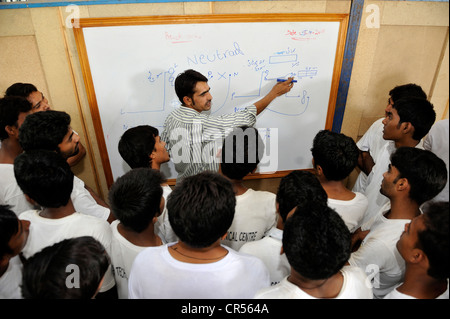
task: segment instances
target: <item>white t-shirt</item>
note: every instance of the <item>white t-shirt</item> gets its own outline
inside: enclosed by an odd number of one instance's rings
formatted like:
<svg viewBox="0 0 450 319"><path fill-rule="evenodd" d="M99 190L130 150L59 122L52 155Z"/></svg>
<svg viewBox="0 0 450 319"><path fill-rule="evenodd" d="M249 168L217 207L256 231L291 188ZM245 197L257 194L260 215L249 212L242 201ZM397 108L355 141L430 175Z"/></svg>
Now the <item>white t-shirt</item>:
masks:
<svg viewBox="0 0 450 319"><path fill-rule="evenodd" d="M366 212L368 205L368 201L365 195L359 192L355 192L355 197L350 200L340 200L328 198L328 206L336 210L337 213L341 216L349 230L352 233L361 226L362 220Z"/></svg>
<svg viewBox="0 0 450 319"><path fill-rule="evenodd" d="M110 225L112 232L111 251L110 256L113 270L118 292L119 299L128 299L128 280L132 264L136 256L147 247L137 246L130 242L119 233L117 227L120 222L119 220L115 220Z"/></svg>
<svg viewBox="0 0 450 319"><path fill-rule="evenodd" d="M276 212L276 195L273 193L265 191L256 191L252 189L248 189L244 194L236 196L236 206L234 218L232 224L228 230L226 238L221 243L238 251L244 243L261 239L272 227L276 226L277 217Z"/></svg>
<svg viewBox="0 0 450 319"><path fill-rule="evenodd" d="M403 280L405 269L405 263L397 249L396 244L405 228L405 224L410 223L411 219L388 219L384 217L384 213L388 211L390 207L390 202L383 207L383 213L375 216L373 222L370 227L370 231L361 244L360 248L351 254L349 261L349 265L357 266L366 271L367 275L374 279L373 284L373 292L375 298L382 298L394 288L399 283Z"/></svg>
<svg viewBox="0 0 450 319"><path fill-rule="evenodd" d="M255 256L262 260L268 269L270 274L271 285L274 285L278 283L285 277L290 274L291 269L285 253L281 254L283 231L275 227L268 232L267 236L259 240L245 243L240 249L239 252Z"/></svg>
<svg viewBox="0 0 450 319"><path fill-rule="evenodd" d="M155 226L155 232L161 239L163 243L169 243L173 242L178 241L178 238L174 232L170 224L168 216L167 204L167 200L169 195L172 191L171 187L167 185L162 186L163 190L163 196L165 201L163 213L158 217L157 223L156 221Z"/></svg>
<svg viewBox="0 0 450 319"><path fill-rule="evenodd" d="M71 198L76 211L81 212L84 214L97 217L106 221L110 214L110 210L107 208L98 204L86 188L84 182L76 176L74 176L73 191L72 189Z"/></svg>
<svg viewBox="0 0 450 319"><path fill-rule="evenodd" d="M45 248L66 239L74 238L84 236L91 236L96 239L104 246L107 253L110 254L110 248L112 237L109 223L104 220L91 216L83 214L77 212L65 217L57 219L44 218L39 215L40 211L36 210L23 212L18 218L30 221L29 236L26 244L22 251L26 259ZM115 285L114 276L112 271L107 271L100 292L106 291L110 289Z"/></svg>
<svg viewBox="0 0 450 319"><path fill-rule="evenodd" d="M384 297L384 299L418 299L414 297L400 292L396 289L402 284L399 284L399 285ZM434 299L449 299L449 287L447 284L447 289L444 293Z"/></svg>
<svg viewBox="0 0 450 319"><path fill-rule="evenodd" d="M22 282L22 271L23 265L18 255L10 259L8 267L6 271L0 278L0 299L23 299L20 286Z"/></svg>
<svg viewBox="0 0 450 319"><path fill-rule="evenodd" d="M258 258L239 253L225 246L221 246L228 250L228 254L222 259L216 262L204 264L197 264L182 262L173 258L168 251L170 243L162 246L145 248L136 258L132 267L129 279L129 299L245 299L252 298L259 289L270 286L270 280L268 270Z"/></svg>
<svg viewBox="0 0 450 319"><path fill-rule="evenodd" d="M373 297L370 285L367 285L367 277L363 271L356 267L344 266L341 272L344 279L340 293L334 299L372 299ZM255 294L255 299L319 299L308 294L296 285L292 283L285 277L279 284L259 291Z"/></svg>

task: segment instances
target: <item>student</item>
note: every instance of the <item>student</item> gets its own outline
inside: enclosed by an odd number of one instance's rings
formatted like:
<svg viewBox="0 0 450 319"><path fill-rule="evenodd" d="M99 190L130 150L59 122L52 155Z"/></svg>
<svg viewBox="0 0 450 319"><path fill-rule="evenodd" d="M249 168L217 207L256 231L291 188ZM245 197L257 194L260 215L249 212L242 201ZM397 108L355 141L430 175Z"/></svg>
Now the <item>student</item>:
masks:
<svg viewBox="0 0 450 319"><path fill-rule="evenodd" d="M17 216L24 211L35 208L26 199L23 193L15 180L13 167L14 159L23 151L19 141L19 129L27 115L31 113L31 105L26 99L19 97L6 97L0 99L0 138L1 142L0 147L0 205L8 205L12 211L16 213Z"/></svg>
<svg viewBox="0 0 450 319"><path fill-rule="evenodd" d="M118 146L119 153L124 160L132 169L139 168L150 168L160 170L161 165L169 161L170 157L165 147L165 142L160 139L158 129L148 125L143 125L131 128L124 132L119 141ZM165 243L173 242L178 239L171 228L166 207L167 198L173 189L165 182L162 185L164 201L165 199L164 209L158 218L155 228L158 235Z"/></svg>
<svg viewBox="0 0 450 319"><path fill-rule="evenodd" d="M398 250L406 264L405 276L403 282L383 298L385 299L449 299L448 281L449 277L449 201L445 202L431 202L422 209L423 213L413 219L410 223L405 225L405 230L397 243Z"/></svg>
<svg viewBox="0 0 450 319"><path fill-rule="evenodd" d="M22 251L25 258L28 258L44 248L65 239L83 236L91 236L101 242L108 253L111 243L111 230L109 224L104 220L91 216L76 211L71 199L73 184L73 174L68 164L63 157L53 151L39 150L25 152L16 157L14 165L14 172L18 184L28 199L42 207L42 209L26 211L20 215L20 219L30 221L31 223L28 241ZM108 296L116 296L114 277L111 271L108 271L100 291Z"/></svg>
<svg viewBox="0 0 450 319"><path fill-rule="evenodd" d="M398 148L403 146L410 147L423 148L422 139L428 132L436 119L436 114L431 103L425 99L417 98L403 98L398 100L392 105L388 105L386 109L386 116L383 122L384 127L383 132L383 139L388 141L379 153L376 160L369 177L370 181L365 190L365 194L368 199L368 208L362 222L363 224L372 219L389 200L379 192L383 174L388 169L390 155Z"/></svg>
<svg viewBox="0 0 450 319"><path fill-rule="evenodd" d="M149 299L161 298L180 299L235 299L252 298L257 290L270 285L269 273L262 262L255 257L241 254L225 246L220 244L233 220L236 200L231 183L224 177L217 173L204 172L185 178L173 191L169 196L168 204L169 218L173 229L180 241L157 247L149 247L139 253L133 264L129 280L129 299L136 299L144 298Z"/></svg>
<svg viewBox="0 0 450 319"><path fill-rule="evenodd" d="M82 237L68 238L63 240L45 248L35 254L26 261L23 268L23 277L22 292L25 299L94 299L99 291L102 284L110 271L110 266L109 257L102 244L91 236L80 236Z"/></svg>
<svg viewBox="0 0 450 319"><path fill-rule="evenodd" d="M22 295L20 289L20 285L22 281L22 261L20 257L20 254L28 239L29 229L30 223L27 221L19 220L14 212L9 209L8 206L0 205L0 299L21 299Z"/></svg>
<svg viewBox="0 0 450 319"><path fill-rule="evenodd" d="M387 141L383 139L383 123L384 117L374 122L357 143L357 145L360 151L360 155L358 159L358 166L361 170L352 190L355 192L365 193L365 189L369 182L368 177L369 176L375 161L379 153ZM387 104L392 106L398 99L412 97L427 99L427 95L420 86L412 83L401 85L395 87L389 91L389 96Z"/></svg>
<svg viewBox="0 0 450 319"><path fill-rule="evenodd" d="M412 147L399 147L391 157L391 162L382 182L380 192L390 200L372 220L362 227L363 230L371 230L364 238L358 238L362 240L361 246L350 257L349 264L358 267L367 272L371 272L374 280L373 291L375 298L382 298L394 288L402 280L405 269L405 265L396 247L397 242L406 224L410 223L412 219L420 214L420 206L440 192L445 185L447 173L444 162L431 152ZM353 242L357 241L358 231L353 236Z"/></svg>
<svg viewBox="0 0 450 319"><path fill-rule="evenodd" d="M445 187L432 201L449 201L449 138L449 119L445 119L436 122L430 130L428 134L424 139L423 145L424 149L431 151L441 158L446 163L447 171L447 183Z"/></svg>
<svg viewBox="0 0 450 319"><path fill-rule="evenodd" d="M340 133L336 133L327 130L323 130L318 132L313 141L313 146L311 150L313 158L312 160L316 175L328 196L328 206L336 210L343 219L352 234L359 226L367 209L368 203L366 196L358 192L354 192L346 188L344 181L357 165L359 151L353 139Z"/></svg>
<svg viewBox="0 0 450 319"><path fill-rule="evenodd" d="M216 158L216 151L214 147L214 141L218 139L222 140L227 132L224 131L243 125L253 126L256 120L256 116L262 112L275 98L290 91L293 86L292 78L276 84L267 95L242 111L230 114L214 116L205 113L211 109L212 97L208 83L208 79L200 73L194 70L187 70L175 78L175 91L181 103L181 107L171 112L165 120L164 129L161 135L161 139L166 142L177 172L177 183L185 177L190 176L205 170L218 171L219 164Z"/></svg>
<svg viewBox="0 0 450 319"><path fill-rule="evenodd" d="M290 274L290 266L285 254L282 251L282 243L283 229L290 212L298 205L310 201L316 201L324 204L327 203L327 195L316 177L310 172L303 169L298 171L293 171L281 179L276 196L277 225L272 228L265 237L260 240L246 243L240 248L239 252L246 253L257 257L262 260L270 272L271 284L274 285L278 283L285 277Z"/></svg>
<svg viewBox="0 0 450 319"><path fill-rule="evenodd" d="M324 203L307 202L297 207L295 211L285 224L283 235L283 249L291 266L291 274L283 279L279 284L259 291L255 296L256 299L316 299L320 298L337 299L372 299L371 289L366 285L367 278L362 270L356 267L344 266L350 254L350 232L341 217Z"/></svg>
<svg viewBox="0 0 450 319"><path fill-rule="evenodd" d="M47 111L30 114L23 123L19 131L19 142L25 152L41 149L48 150L56 152L65 159L72 156L78 152L79 148L79 136L72 129L70 125L71 121L70 115L64 112L49 110ZM84 214L91 215L111 222L114 218L113 214L111 213L107 204L80 179L74 175L73 188L71 197L76 210Z"/></svg>
<svg viewBox="0 0 450 319"><path fill-rule="evenodd" d="M32 84L28 83L15 83L8 88L5 93L5 96L20 96L25 98L31 103L32 107L32 113L50 110L51 108L47 100L44 96L42 92L38 91L36 87ZM79 163L86 153L84 146L79 142L78 146L79 150L77 154L75 154L67 159L68 163L72 167Z"/></svg>
<svg viewBox="0 0 450 319"><path fill-rule="evenodd" d="M276 225L276 195L270 192L264 191L256 191L243 185L243 178L249 174L255 172L260 161L264 153L264 144L256 128L252 127L244 126L235 129L224 139L221 154L220 172L231 181L236 197L236 207L233 222L227 233L226 237L221 243L233 249L238 250L247 242L258 240L264 237L269 230Z"/></svg>
<svg viewBox="0 0 450 319"><path fill-rule="evenodd" d="M147 247L161 246L163 243L162 239L155 234L155 224L157 219L164 207L163 191L161 185L163 178L158 170L154 170L149 168L136 168L119 177L111 187L109 193L109 199L112 211L117 219L111 223L112 234L111 253L110 254L118 291L118 295L120 299L128 299L128 278L132 264L137 254Z"/></svg>

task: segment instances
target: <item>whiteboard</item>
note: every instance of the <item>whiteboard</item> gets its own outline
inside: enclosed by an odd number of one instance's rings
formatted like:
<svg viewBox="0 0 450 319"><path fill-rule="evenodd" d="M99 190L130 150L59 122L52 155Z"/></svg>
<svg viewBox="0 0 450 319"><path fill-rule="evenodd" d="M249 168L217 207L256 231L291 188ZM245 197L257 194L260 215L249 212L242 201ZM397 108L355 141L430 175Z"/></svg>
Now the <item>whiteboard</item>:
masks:
<svg viewBox="0 0 450 319"><path fill-rule="evenodd" d="M310 150L313 138L319 130L332 127L329 118L333 116L337 84L339 77L335 65L340 64L338 50L342 51L342 17L333 21L302 21L298 14L295 21L231 22L204 23L115 25L108 26L103 23L93 26L82 28L85 55L80 56L89 68L88 75L94 101L90 101L98 115L102 132L96 138L103 138L107 154L102 153L109 163L111 173L105 171L106 175L112 175L111 182L130 169L118 153L118 142L123 133L129 128L140 125L152 125L162 131L167 114L181 106L174 89L174 81L177 75L187 69L195 69L207 77L213 99L210 114L216 115L240 111L266 95L279 78L293 77L298 81L290 92L277 98L257 117L256 126L266 144L266 152L257 172L263 174L310 168L312 158ZM177 178L173 162L162 165L161 170L168 179Z"/></svg>

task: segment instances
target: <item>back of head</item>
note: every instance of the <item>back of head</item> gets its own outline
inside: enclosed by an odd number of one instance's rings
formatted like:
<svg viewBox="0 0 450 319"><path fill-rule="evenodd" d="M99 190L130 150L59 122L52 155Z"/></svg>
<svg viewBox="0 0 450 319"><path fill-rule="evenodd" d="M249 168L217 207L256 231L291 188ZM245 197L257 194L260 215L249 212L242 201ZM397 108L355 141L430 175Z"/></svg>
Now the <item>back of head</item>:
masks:
<svg viewBox="0 0 450 319"><path fill-rule="evenodd" d="M37 112L27 116L19 131L19 141L24 151L40 149L55 151L59 152L59 147L57 146L61 143L68 132L70 125L71 119L69 114L59 111L49 110L44 112Z"/></svg>
<svg viewBox="0 0 450 319"><path fill-rule="evenodd" d="M402 98L409 97L414 97L423 99L427 99L427 95L419 85L411 83L407 84L406 84L394 87L389 93L390 97L395 105L396 101Z"/></svg>
<svg viewBox="0 0 450 319"><path fill-rule="evenodd" d="M428 275L437 279L448 279L450 267L449 258L449 201L445 202L431 202L423 207L425 228L423 231L419 231L418 236L418 248L422 249L428 258L429 264Z"/></svg>
<svg viewBox="0 0 450 319"><path fill-rule="evenodd" d="M38 150L34 150L23 153L16 157L14 164L14 173L18 184L22 191L41 206L46 207L56 208L67 205L70 198L73 186L74 175L65 159L60 155L54 151Z"/></svg>
<svg viewBox="0 0 450 319"><path fill-rule="evenodd" d="M160 205L163 192L161 185L164 181L163 177L159 171L146 168L136 168L119 177L110 188L108 197L113 214L124 226L136 232L140 233L147 227L154 217L159 215L160 211Z"/></svg>
<svg viewBox="0 0 450 319"><path fill-rule="evenodd" d="M255 170L264 154L264 144L256 128L245 126L234 129L224 140L221 153L221 163L220 165L222 173L230 179L239 180L243 179L247 175Z"/></svg>
<svg viewBox="0 0 450 319"><path fill-rule="evenodd" d="M121 137L118 144L118 149L121 156L124 160L132 169L137 168L146 168L151 167L150 156L155 147L155 137L159 135L158 129L148 125L143 125L128 129Z"/></svg>
<svg viewBox="0 0 450 319"><path fill-rule="evenodd" d="M190 69L178 75L175 81L175 91L181 103L184 104L183 99L186 96L192 98L194 91L197 82L208 82L208 79L204 75L194 70Z"/></svg>
<svg viewBox="0 0 450 319"><path fill-rule="evenodd" d="M290 173L281 179L276 196L276 200L279 206L279 214L285 222L289 212L298 205L310 201L320 202L326 204L328 199L327 193L325 191L315 175L308 171L302 170L298 170Z"/></svg>
<svg viewBox="0 0 450 319"><path fill-rule="evenodd" d="M7 255L12 255L13 251L9 245L10 240L18 231L18 219L16 214L12 211L10 209L7 205L0 205L0 261Z"/></svg>
<svg viewBox="0 0 450 319"><path fill-rule="evenodd" d="M94 297L101 282L101 281L109 267L109 258L102 244L92 237L88 236L66 239L53 245L45 248L28 259L23 268L22 294L25 299L90 299Z"/></svg>
<svg viewBox="0 0 450 319"><path fill-rule="evenodd" d="M400 178L407 178L410 188L409 197L420 205L433 198L445 187L447 179L447 169L443 160L438 157L433 153L429 151L411 147L399 147L391 156L391 164L398 169Z"/></svg>
<svg viewBox="0 0 450 319"><path fill-rule="evenodd" d="M37 91L37 89L33 84L27 83L23 83L17 82L19 83L15 83L8 88L5 93L5 96L20 96L26 98L33 92Z"/></svg>
<svg viewBox="0 0 450 319"><path fill-rule="evenodd" d="M199 248L207 247L211 245L227 232L232 223L234 216L236 201L235 194L231 182L224 177L217 173L209 172L202 172L202 173L184 178L180 184L175 187L168 197L167 206L171 227L181 241L192 247Z"/></svg>
<svg viewBox="0 0 450 319"><path fill-rule="evenodd" d="M18 127L18 121L20 113L26 113L31 111L31 105L25 98L17 96L9 96L0 99L0 140L3 140L9 137L9 136L5 129L6 126L11 126Z"/></svg>
<svg viewBox="0 0 450 319"><path fill-rule="evenodd" d="M315 280L325 279L329 278L338 272L343 267L350 257L351 236L349 231L341 217L332 209L321 203L308 202L304 205L298 206L294 214L286 222L283 233L283 248L290 265L297 272L302 276L308 279Z"/></svg>
<svg viewBox="0 0 450 319"><path fill-rule="evenodd" d="M315 165L320 165L327 180L340 181L346 178L353 170L357 164L359 154L359 150L353 139L341 133L338 133L326 130L323 130L318 132L313 141L313 146L311 150Z"/></svg>
<svg viewBox="0 0 450 319"><path fill-rule="evenodd" d="M393 107L397 112L400 118L400 123L407 122L411 123L414 128L413 139L419 141L427 134L434 123L436 119L436 114L433 105L428 101L424 99L412 97L406 97L398 100L394 103Z"/></svg>

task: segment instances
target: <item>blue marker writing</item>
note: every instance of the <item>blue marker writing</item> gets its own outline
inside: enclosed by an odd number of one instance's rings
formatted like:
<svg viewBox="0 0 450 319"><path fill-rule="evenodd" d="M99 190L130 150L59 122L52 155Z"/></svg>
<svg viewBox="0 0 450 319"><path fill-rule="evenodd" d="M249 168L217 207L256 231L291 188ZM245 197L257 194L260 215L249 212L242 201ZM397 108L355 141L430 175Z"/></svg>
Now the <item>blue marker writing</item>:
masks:
<svg viewBox="0 0 450 319"><path fill-rule="evenodd" d="M288 81L286 79L278 78L277 77L277 82L283 82ZM292 80L292 83L297 83L297 80Z"/></svg>

